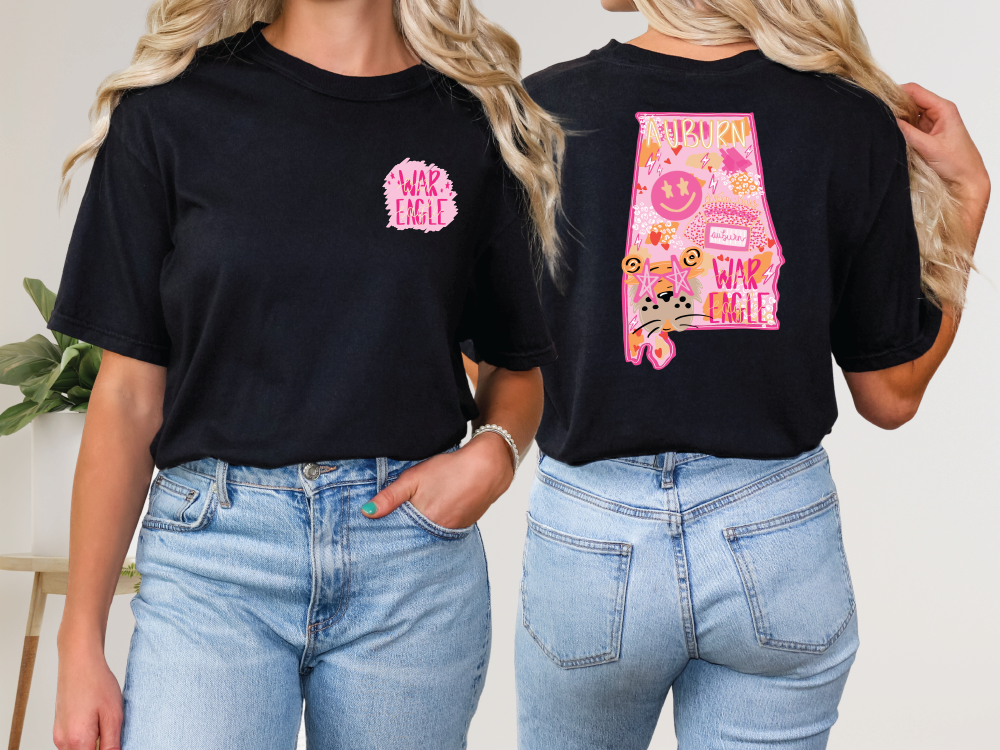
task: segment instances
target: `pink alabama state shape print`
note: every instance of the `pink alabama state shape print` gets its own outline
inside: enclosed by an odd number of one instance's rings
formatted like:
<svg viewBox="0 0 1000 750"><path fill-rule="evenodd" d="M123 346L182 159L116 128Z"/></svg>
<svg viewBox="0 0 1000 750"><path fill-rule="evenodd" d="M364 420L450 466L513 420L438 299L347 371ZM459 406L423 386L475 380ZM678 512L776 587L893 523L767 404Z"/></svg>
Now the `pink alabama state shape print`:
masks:
<svg viewBox="0 0 1000 750"><path fill-rule="evenodd" d="M677 354L676 335L682 332L718 329L778 330L778 275L784 260L767 205L761 161L753 114L636 113L639 126L627 247L622 264L622 307L625 356L634 365L641 365L644 355L656 369L663 369Z"/></svg>

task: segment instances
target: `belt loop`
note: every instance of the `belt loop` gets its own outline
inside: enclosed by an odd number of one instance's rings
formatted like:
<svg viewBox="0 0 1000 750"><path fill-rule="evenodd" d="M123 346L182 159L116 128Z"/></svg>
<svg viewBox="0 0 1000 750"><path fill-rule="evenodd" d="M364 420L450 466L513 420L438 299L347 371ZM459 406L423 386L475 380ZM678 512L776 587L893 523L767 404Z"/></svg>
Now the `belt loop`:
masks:
<svg viewBox="0 0 1000 750"><path fill-rule="evenodd" d="M216 487L221 507L226 508L231 508L231 503L228 494L227 481L228 483L228 470L229 464L221 460L217 460L216 475Z"/></svg>
<svg viewBox="0 0 1000 750"><path fill-rule="evenodd" d="M661 488L668 488L673 487L673 472L675 467L676 455L674 452L668 452L663 454L663 467L661 479Z"/></svg>
<svg viewBox="0 0 1000 750"><path fill-rule="evenodd" d="M388 459L384 457L378 457L376 460L377 484L377 492L382 490L387 482L388 472Z"/></svg>

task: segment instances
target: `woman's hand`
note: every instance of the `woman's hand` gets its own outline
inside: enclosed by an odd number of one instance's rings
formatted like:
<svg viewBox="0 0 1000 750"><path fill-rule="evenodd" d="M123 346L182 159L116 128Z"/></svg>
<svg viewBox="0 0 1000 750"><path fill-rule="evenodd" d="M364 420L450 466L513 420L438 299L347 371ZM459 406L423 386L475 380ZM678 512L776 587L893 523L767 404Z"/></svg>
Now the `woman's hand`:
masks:
<svg viewBox="0 0 1000 750"><path fill-rule="evenodd" d="M447 528L465 528L477 522L497 498L506 491L513 479L513 463L509 447L501 435L485 431L456 452L435 456L403 472L394 483L377 494L362 510L371 519L384 517L408 500L431 521ZM478 377L475 398L481 414L473 426L491 423L506 427L523 456L531 444L541 419L544 395L540 370L511 371L482 362L477 369Z"/></svg>
<svg viewBox="0 0 1000 750"><path fill-rule="evenodd" d="M478 436L456 452L437 455L403 472L396 481L377 494L362 510L369 518L380 518L390 513L407 501L433 522L450 529L459 529L473 525L481 518L496 499L506 491L513 479L513 465L509 448L503 438L491 431Z"/></svg>
<svg viewBox="0 0 1000 750"><path fill-rule="evenodd" d="M99 737L101 750L121 750L120 737L123 718L122 695L117 681L107 664L100 645L86 646L70 645L62 641L60 648L56 710L56 719L53 732L54 743L58 750L94 750ZM65 633L59 639L63 641Z"/></svg>
<svg viewBox="0 0 1000 750"><path fill-rule="evenodd" d="M966 215L966 222L974 239L977 236L984 218L990 194L990 179L981 155L968 132L955 104L940 97L915 83L909 83L902 87L922 110L917 127L900 120L899 127L910 146L917 151L942 178L954 184Z"/></svg>

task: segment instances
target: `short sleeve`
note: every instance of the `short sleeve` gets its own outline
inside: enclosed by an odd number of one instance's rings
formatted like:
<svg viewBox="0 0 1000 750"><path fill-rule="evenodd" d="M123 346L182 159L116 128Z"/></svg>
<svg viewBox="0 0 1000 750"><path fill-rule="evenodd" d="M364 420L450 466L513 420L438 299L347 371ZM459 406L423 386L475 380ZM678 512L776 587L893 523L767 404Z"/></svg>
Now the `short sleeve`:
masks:
<svg viewBox="0 0 1000 750"><path fill-rule="evenodd" d="M72 235L49 328L128 357L166 366L170 353L170 340L165 326L160 293L160 270L172 246L168 205L165 190L153 167L136 153L141 147L139 138L134 145L129 143L129 113L116 110L111 129L95 160Z"/></svg>
<svg viewBox="0 0 1000 750"><path fill-rule="evenodd" d="M477 360L510 370L523 371L555 362L556 352L543 317L533 258L531 221L522 213L516 213L500 226L477 259L472 287L466 305L464 338L471 338Z"/></svg>
<svg viewBox="0 0 1000 750"><path fill-rule="evenodd" d="M921 289L921 268L918 239L913 217L905 147L901 145L886 192L865 239L853 252L831 324L831 341L834 358L843 370L853 372L881 370L917 359L932 347L941 324L942 312L927 300Z"/></svg>

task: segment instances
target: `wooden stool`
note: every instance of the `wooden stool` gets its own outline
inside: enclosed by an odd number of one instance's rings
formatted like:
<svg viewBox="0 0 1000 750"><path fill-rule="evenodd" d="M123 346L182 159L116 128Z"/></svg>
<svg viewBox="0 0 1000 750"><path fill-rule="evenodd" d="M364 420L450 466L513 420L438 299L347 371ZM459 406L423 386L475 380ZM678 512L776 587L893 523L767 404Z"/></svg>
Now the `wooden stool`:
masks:
<svg viewBox="0 0 1000 750"><path fill-rule="evenodd" d="M40 557L25 553L0 555L0 570L34 572L34 578L28 615L9 741L8 750L19 750L24 721L35 662L47 594L65 595L67 590L69 559L65 557ZM124 574L120 576L115 592L116 595L133 593L138 579ZM125 566L135 562L132 557L125 560Z"/></svg>

